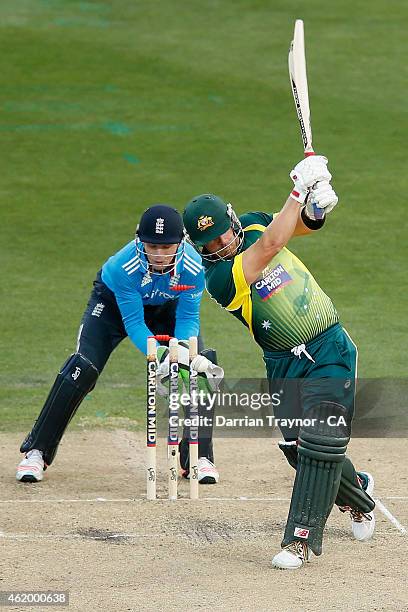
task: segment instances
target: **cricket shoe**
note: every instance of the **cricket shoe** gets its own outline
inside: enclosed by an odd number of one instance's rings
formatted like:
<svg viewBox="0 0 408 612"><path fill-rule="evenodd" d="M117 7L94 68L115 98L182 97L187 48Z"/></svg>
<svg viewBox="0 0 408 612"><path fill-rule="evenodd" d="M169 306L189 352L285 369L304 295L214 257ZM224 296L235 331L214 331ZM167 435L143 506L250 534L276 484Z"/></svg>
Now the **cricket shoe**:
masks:
<svg viewBox="0 0 408 612"><path fill-rule="evenodd" d="M293 541L282 549L279 553L274 556L272 562L273 567L283 569L296 570L303 566L303 564L309 562L312 556L312 552L306 542L298 541Z"/></svg>
<svg viewBox="0 0 408 612"><path fill-rule="evenodd" d="M218 483L219 479L219 473L215 466L209 459L205 457L201 457L198 461L198 479L200 484L214 484Z"/></svg>
<svg viewBox="0 0 408 612"><path fill-rule="evenodd" d="M209 459L205 457L201 457L198 461L198 478L199 484L215 484L219 482L219 473L215 466ZM182 476L187 479L190 479L189 470L184 469L182 472Z"/></svg>
<svg viewBox="0 0 408 612"><path fill-rule="evenodd" d="M343 512L350 512L352 531L354 538L359 541L368 541L373 535L375 527L375 520L374 511L367 513L355 510L347 506L344 506L339 508ZM362 487L371 498L373 496L374 486L374 479L372 475L367 472L359 472L363 477L359 479Z"/></svg>
<svg viewBox="0 0 408 612"><path fill-rule="evenodd" d="M16 477L17 481L24 482L30 482L32 483L42 481L45 465L41 451L34 449L27 452L24 459L20 463L17 468Z"/></svg>

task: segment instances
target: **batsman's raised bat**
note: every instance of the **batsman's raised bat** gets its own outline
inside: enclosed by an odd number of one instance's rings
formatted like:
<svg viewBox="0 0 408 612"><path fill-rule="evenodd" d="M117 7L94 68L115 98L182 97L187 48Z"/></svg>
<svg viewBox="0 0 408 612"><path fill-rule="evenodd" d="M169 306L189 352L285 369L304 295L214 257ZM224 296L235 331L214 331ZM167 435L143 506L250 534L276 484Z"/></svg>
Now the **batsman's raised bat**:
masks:
<svg viewBox="0 0 408 612"><path fill-rule="evenodd" d="M288 61L290 80L293 95L297 114L300 126L301 134L305 156L314 154L312 143L312 133L310 119L310 113L306 65L304 39L304 29L303 20L298 19L295 23L294 36L289 49Z"/></svg>

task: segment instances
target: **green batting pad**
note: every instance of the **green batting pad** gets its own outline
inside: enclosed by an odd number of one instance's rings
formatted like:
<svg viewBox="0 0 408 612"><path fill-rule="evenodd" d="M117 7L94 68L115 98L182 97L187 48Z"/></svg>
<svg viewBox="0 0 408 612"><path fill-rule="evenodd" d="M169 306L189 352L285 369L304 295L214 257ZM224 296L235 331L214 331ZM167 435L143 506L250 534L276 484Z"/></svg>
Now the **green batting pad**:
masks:
<svg viewBox="0 0 408 612"><path fill-rule="evenodd" d="M320 555L322 550L322 540L325 523L333 505L339 488L343 463L348 442L350 429L347 420L347 410L344 406L331 402L323 402L313 408L313 415L316 419L315 425L301 428L299 436L297 471L292 496L288 519L282 544L283 547L295 540L306 541L316 555ZM344 418L344 422L335 426L328 425L327 418L333 415Z"/></svg>

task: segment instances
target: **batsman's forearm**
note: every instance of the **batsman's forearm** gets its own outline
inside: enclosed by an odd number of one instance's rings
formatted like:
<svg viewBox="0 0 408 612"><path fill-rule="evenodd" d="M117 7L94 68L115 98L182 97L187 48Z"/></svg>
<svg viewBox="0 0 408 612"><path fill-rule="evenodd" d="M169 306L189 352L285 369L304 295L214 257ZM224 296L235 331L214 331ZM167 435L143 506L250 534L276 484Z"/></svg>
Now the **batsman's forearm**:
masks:
<svg viewBox="0 0 408 612"><path fill-rule="evenodd" d="M255 281L265 267L282 249L290 239L294 232L298 220L300 203L289 197L279 214L267 227L260 238L245 251L242 256L242 266L246 281L248 285Z"/></svg>
<svg viewBox="0 0 408 612"><path fill-rule="evenodd" d="M268 226L262 236L263 246L268 250L275 251L277 252L285 246L292 236L296 228L299 217L299 210L300 206L298 202L289 196L286 202L280 212Z"/></svg>

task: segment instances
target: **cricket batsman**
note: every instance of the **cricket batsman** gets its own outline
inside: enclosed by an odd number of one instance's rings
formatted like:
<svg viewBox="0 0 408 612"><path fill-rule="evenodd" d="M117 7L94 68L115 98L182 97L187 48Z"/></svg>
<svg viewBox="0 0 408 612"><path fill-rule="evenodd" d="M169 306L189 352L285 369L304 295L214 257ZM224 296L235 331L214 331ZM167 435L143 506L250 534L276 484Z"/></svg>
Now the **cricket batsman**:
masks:
<svg viewBox="0 0 408 612"><path fill-rule="evenodd" d="M341 325L334 305L305 266L286 246L291 237L313 233L324 225L327 215L337 206L338 198L332 187L327 158L316 154L306 158L296 165L290 174L294 187L280 212L272 215L264 212L248 212L238 218L230 205L216 195L204 194L193 198L186 206L183 217L185 227L192 242L202 255L207 290L220 305L244 324L262 350L271 387L274 380L302 379L295 393L304 423L296 432L282 431L285 439L279 446L296 472L288 518L280 552L274 556L272 563L275 568L297 569L321 552L324 526L335 502L343 512L350 512L353 537L361 541L370 539L374 530L373 478L370 474L356 471L346 453L354 407L354 385L356 373L357 348Z"/></svg>
<svg viewBox="0 0 408 612"><path fill-rule="evenodd" d="M65 430L86 395L94 388L101 373L112 352L127 335L140 351L146 355L148 336L161 334L179 338L180 384L188 385L189 358L187 340L192 336L198 336L200 355L196 357L199 386L206 391L217 386L224 372L216 363L216 355L213 349L202 350L202 341L200 335L200 305L204 287L204 275L200 257L191 245L186 243L182 218L179 212L170 206L159 204L146 209L136 231L136 237L106 261L96 276L91 294L81 322L75 351L62 366L34 425L19 449L25 456L18 466L16 476L19 482L40 482L46 469L52 463ZM198 479L201 484L215 484L220 476L214 464L211 435L212 431L205 427L205 436L199 428L199 446ZM167 346L159 346L157 350L158 358L158 388L165 394L169 371L169 350ZM189 477L187 429L180 444L180 460L183 476Z"/></svg>

